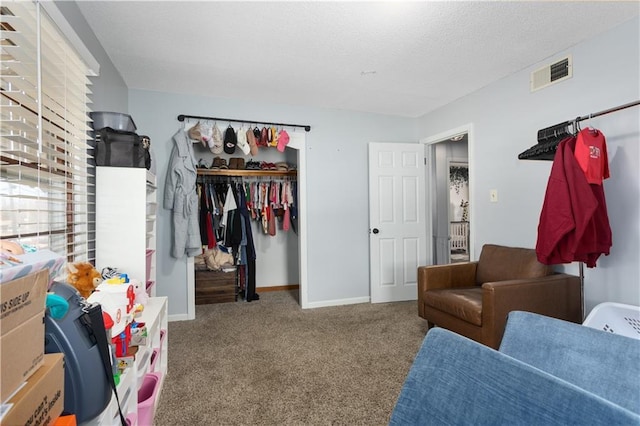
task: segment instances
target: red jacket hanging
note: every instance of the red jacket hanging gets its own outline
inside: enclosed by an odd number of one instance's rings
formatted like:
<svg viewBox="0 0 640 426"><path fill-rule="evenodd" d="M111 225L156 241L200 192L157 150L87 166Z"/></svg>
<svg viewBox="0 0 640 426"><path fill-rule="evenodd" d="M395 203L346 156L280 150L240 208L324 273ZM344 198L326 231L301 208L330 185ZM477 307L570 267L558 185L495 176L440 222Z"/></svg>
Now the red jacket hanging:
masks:
<svg viewBox="0 0 640 426"><path fill-rule="evenodd" d="M548 264L570 263L574 261L581 261L586 263L588 267L595 267L597 260L602 253L608 256L612 241L603 189L602 185L588 183L584 173L574 156L576 138L570 137L560 142L558 146L549 178L539 224L536 248L538 259L541 263Z"/></svg>

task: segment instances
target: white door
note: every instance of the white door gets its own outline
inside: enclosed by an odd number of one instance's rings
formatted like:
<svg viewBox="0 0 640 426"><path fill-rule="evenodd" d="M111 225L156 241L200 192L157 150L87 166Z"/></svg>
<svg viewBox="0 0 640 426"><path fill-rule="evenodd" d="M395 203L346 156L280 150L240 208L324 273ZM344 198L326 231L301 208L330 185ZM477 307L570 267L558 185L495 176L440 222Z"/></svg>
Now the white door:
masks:
<svg viewBox="0 0 640 426"><path fill-rule="evenodd" d="M426 263L427 229L425 210L426 202L424 145L417 143L369 143L369 152L370 278L372 303L377 303L417 299L417 267Z"/></svg>

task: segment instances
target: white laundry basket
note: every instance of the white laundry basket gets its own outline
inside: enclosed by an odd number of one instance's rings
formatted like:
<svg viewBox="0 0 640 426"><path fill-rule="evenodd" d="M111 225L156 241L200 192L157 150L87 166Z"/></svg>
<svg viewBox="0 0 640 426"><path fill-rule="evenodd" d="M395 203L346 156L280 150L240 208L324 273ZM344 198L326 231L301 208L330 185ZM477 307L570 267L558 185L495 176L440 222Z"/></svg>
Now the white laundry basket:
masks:
<svg viewBox="0 0 640 426"><path fill-rule="evenodd" d="M611 302L607 302L596 305L584 321L583 325L592 328L598 329L636 339L640 339L640 307L637 306Z"/></svg>

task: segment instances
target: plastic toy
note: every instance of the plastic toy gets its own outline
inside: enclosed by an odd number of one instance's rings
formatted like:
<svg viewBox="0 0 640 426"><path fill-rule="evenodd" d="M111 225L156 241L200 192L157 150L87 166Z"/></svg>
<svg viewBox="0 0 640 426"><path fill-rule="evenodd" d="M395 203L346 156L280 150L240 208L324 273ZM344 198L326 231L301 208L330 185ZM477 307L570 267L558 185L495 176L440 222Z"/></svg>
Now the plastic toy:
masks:
<svg viewBox="0 0 640 426"><path fill-rule="evenodd" d="M130 281L127 274L117 274L117 275L110 278L105 281L108 284L122 284L129 283Z"/></svg>
<svg viewBox="0 0 640 426"><path fill-rule="evenodd" d="M46 307L49 311L52 318L56 319L60 319L65 316L69 309L69 304L66 299L54 293L47 293L46 298Z"/></svg>
<svg viewBox="0 0 640 426"><path fill-rule="evenodd" d="M76 288L82 297L88 298L95 289L102 281L101 273L95 269L93 265L87 262L80 262L72 264L67 264L68 273L67 282Z"/></svg>
<svg viewBox="0 0 640 426"><path fill-rule="evenodd" d="M105 281L118 275L117 268L109 267L104 267L101 272L102 277Z"/></svg>
<svg viewBox="0 0 640 426"><path fill-rule="evenodd" d="M132 283L127 283L123 282L126 278L118 276L107 280L101 283L90 296L87 301L91 303L99 303L103 311L109 314L114 323L112 330L112 336L116 337L121 334L128 325L133 319L136 307L135 302L135 291Z"/></svg>

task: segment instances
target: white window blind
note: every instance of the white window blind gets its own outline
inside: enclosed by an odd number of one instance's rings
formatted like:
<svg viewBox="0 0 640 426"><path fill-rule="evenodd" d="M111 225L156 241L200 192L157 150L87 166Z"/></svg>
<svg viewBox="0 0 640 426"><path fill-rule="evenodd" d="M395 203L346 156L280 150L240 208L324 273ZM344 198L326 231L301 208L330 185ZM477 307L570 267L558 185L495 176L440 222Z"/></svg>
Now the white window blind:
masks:
<svg viewBox="0 0 640 426"><path fill-rule="evenodd" d="M93 198L94 188L88 152L89 112L89 69L41 7L36 2L14 1L3 1L1 7L1 93L0 116L1 120L0 143L0 237L51 250L66 257L68 261L93 261L93 242L90 237L93 226L93 207L89 200Z"/></svg>

